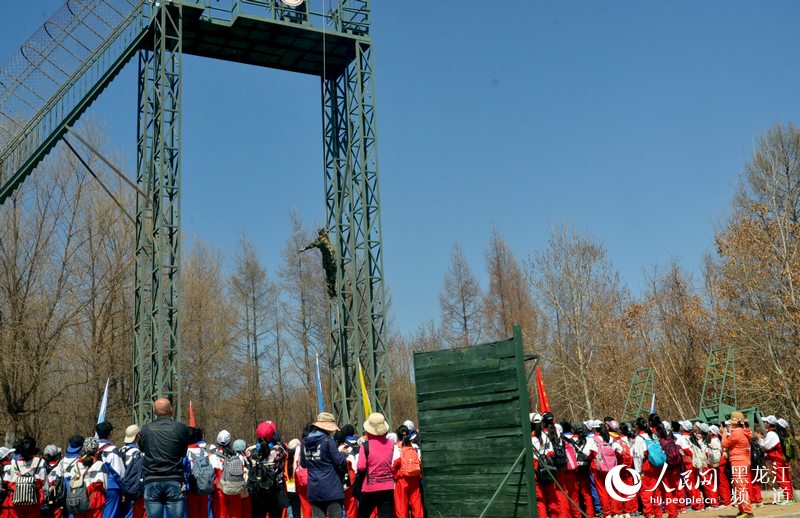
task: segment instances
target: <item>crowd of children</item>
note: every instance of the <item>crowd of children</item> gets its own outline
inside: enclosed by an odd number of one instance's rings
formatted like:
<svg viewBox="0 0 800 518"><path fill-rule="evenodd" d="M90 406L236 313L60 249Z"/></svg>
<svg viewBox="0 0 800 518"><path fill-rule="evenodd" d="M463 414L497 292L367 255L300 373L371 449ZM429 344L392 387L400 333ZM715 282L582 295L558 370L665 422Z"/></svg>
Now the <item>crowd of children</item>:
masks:
<svg viewBox="0 0 800 518"><path fill-rule="evenodd" d="M242 439L234 439L226 429L219 432L213 444L205 442L202 429L189 427L190 443L184 459L185 477L183 487L186 518L361 518L423 517L421 486L422 470L419 437L413 422L407 421L392 434L382 414L372 414L364 424L364 433L360 437L352 425L346 425L340 430L331 414L322 413L304 429L302 437L283 442L273 422L265 421L257 426L255 443L249 445ZM34 438L26 437L16 441L13 448L0 447L0 518L145 518L145 509L142 470L144 455L139 448L140 430L137 425L128 426L120 448L113 444L113 426L106 421L97 425L95 436L75 435L69 438L64 451L56 445L49 445L40 451Z"/></svg>
<svg viewBox="0 0 800 518"><path fill-rule="evenodd" d="M794 502L789 462L796 457L796 446L787 421L771 415L763 418L758 431L753 431L741 412L733 412L723 423L707 423L700 421L664 421L656 414L627 423L620 423L611 417L575 424L567 422L556 423L552 412L530 414L535 467L538 514L550 518L573 518L601 516L605 518L628 518L640 514L647 518L667 516L673 518L684 512L738 506L740 518L754 515L752 508L768 503L783 505ZM774 488L770 501L764 501L762 486Z"/></svg>

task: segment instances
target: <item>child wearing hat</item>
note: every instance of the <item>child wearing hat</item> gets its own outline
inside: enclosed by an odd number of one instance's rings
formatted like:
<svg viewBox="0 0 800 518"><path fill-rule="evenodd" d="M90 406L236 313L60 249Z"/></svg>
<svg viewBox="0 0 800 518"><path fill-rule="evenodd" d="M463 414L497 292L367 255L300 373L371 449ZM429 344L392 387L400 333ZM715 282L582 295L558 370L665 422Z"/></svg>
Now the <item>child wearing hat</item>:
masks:
<svg viewBox="0 0 800 518"><path fill-rule="evenodd" d="M793 502L793 493L791 481L791 471L788 463L785 458L782 438L778 434L779 419L771 415L766 417L762 420L767 431L763 436L759 433L755 431L754 436L764 453L764 457L771 465L771 478L782 492L782 496L779 503L784 505Z"/></svg>
<svg viewBox="0 0 800 518"><path fill-rule="evenodd" d="M3 480L5 487L9 489L5 499L4 507L10 508L11 514L15 518L39 518L40 516L47 474L46 461L36 456L37 448L35 439L31 437L25 437L15 444L15 454L4 474ZM36 497L39 503L32 505L21 505L13 503L13 492L16 488L17 479L29 473L33 473L36 486Z"/></svg>

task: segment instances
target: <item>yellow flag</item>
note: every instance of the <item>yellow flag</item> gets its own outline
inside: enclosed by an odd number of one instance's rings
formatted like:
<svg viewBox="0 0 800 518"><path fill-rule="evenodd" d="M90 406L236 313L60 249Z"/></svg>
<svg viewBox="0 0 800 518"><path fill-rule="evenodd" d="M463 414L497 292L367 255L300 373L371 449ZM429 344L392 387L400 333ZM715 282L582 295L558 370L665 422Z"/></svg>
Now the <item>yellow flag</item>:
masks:
<svg viewBox="0 0 800 518"><path fill-rule="evenodd" d="M368 417L372 412L371 404L369 398L364 376L362 366L359 360L359 375L361 387L363 406L364 406L365 416Z"/></svg>

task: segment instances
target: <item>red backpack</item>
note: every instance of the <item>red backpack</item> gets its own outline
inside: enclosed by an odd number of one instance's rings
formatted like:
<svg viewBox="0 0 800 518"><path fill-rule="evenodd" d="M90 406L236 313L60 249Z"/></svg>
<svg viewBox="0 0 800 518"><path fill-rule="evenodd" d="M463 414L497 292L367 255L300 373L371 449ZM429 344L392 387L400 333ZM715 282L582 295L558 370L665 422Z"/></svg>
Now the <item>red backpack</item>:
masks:
<svg viewBox="0 0 800 518"><path fill-rule="evenodd" d="M421 462L418 454L416 450L413 446L402 446L400 456L400 466L398 474L399 476L412 478L421 476Z"/></svg>
<svg viewBox="0 0 800 518"><path fill-rule="evenodd" d="M622 448L621 459L621 464L627 467L632 468L634 465L634 463L630 447L625 441L620 440L620 444Z"/></svg>

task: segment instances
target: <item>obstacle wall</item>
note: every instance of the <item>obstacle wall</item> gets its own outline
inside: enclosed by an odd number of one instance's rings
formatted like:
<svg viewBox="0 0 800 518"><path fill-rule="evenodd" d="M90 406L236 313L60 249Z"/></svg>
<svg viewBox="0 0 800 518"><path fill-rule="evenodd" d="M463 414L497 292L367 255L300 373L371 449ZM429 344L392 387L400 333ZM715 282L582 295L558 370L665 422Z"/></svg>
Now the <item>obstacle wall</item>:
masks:
<svg viewBox="0 0 800 518"><path fill-rule="evenodd" d="M524 356L520 329L515 327L515 337L508 340L461 348L415 354L414 361L423 467L425 502L429 517L535 517L536 513L531 446L526 361L535 358Z"/></svg>

